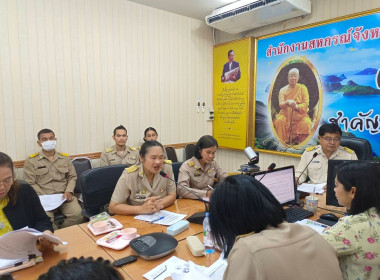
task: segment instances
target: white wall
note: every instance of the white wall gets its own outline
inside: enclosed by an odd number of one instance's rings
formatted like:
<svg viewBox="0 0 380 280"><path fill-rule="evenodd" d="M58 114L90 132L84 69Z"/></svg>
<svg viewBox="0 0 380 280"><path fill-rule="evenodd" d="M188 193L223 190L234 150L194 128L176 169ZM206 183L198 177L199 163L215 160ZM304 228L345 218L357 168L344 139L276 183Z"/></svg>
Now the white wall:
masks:
<svg viewBox="0 0 380 280"><path fill-rule="evenodd" d="M130 145L140 145L145 127L152 126L158 130L160 141L165 144L195 141L204 134L212 132L212 123L204 122L204 115L195 113L197 96L210 105L212 101L212 29L200 21L140 5L123 0L0 0L0 151L6 152L15 160L22 160L37 149L36 135L39 130L46 127L54 130L58 139L58 147L60 151L72 154L99 152L113 143L111 138L113 129L120 124L127 126Z"/></svg>

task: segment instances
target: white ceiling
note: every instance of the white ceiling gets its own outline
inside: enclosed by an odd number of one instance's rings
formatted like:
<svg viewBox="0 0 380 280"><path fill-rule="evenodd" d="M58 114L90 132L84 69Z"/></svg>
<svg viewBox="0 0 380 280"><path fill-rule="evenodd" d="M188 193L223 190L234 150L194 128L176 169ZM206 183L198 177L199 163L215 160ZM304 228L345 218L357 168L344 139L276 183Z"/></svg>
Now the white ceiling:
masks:
<svg viewBox="0 0 380 280"><path fill-rule="evenodd" d="M238 0L129 0L129 1L152 7L156 8L177 14L197 19L204 21L206 16L210 14L215 9L237 1Z"/></svg>

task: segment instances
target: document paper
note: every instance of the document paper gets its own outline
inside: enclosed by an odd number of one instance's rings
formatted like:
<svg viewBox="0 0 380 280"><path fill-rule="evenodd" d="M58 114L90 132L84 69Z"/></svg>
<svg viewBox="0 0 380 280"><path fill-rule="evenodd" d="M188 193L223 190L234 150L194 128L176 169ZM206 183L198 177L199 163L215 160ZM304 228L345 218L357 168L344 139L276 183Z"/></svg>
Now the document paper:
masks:
<svg viewBox="0 0 380 280"><path fill-rule="evenodd" d="M3 268L15 263L20 262L25 262L28 258L29 255L41 256L43 254L37 249L36 244L37 240L41 237L45 238L51 242L61 244L67 244L66 242L62 242L59 237L51 235L45 234L34 229L28 228L24 228L22 229L16 230L3 235L0 238L0 268Z"/></svg>
<svg viewBox="0 0 380 280"><path fill-rule="evenodd" d="M51 211L58 208L60 206L66 201L66 199L62 199L62 195L64 194L52 194L50 195L43 195L39 196L41 203L45 211Z"/></svg>
<svg viewBox="0 0 380 280"><path fill-rule="evenodd" d="M135 219L154 223L155 224L168 225L172 225L186 217L186 214L179 214L172 212L164 210L159 211L153 214L145 215L138 215L134 217Z"/></svg>

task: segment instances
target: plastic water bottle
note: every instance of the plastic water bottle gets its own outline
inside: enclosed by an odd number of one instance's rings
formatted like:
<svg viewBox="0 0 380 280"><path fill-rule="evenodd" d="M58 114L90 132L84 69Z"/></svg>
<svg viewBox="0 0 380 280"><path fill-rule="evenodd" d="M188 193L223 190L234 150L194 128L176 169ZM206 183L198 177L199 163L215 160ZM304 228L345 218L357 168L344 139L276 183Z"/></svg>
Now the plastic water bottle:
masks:
<svg viewBox="0 0 380 280"><path fill-rule="evenodd" d="M206 212L206 216L203 222L203 243L206 249L212 249L214 245L213 242L211 233L211 229L209 221L209 214L210 213Z"/></svg>

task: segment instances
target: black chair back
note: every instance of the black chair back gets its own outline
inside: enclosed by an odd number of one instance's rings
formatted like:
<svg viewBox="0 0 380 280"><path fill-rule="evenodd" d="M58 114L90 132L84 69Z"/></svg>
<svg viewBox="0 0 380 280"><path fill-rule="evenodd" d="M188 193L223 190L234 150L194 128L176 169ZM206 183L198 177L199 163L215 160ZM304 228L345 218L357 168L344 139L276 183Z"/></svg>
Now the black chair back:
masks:
<svg viewBox="0 0 380 280"><path fill-rule="evenodd" d="M177 182L178 182L178 178L179 170L183 162L174 162L173 164L172 162L172 167L174 176L174 180Z"/></svg>
<svg viewBox="0 0 380 280"><path fill-rule="evenodd" d="M354 150L358 158L359 159L363 160L367 160L372 159L372 150L371 145L366 139L348 136L342 136L340 145L344 147L346 147L352 150Z"/></svg>
<svg viewBox="0 0 380 280"><path fill-rule="evenodd" d="M81 182L80 177L83 172L92 168L91 160L89 158L85 157L77 157L72 160L72 162L76 171L77 177L76 185L74 191L74 193L81 193Z"/></svg>
<svg viewBox="0 0 380 280"><path fill-rule="evenodd" d="M187 160L194 156L195 146L195 144L186 144L184 150L185 148L185 159Z"/></svg>
<svg viewBox="0 0 380 280"><path fill-rule="evenodd" d="M115 187L120 177L126 166L122 164L96 168L85 171L81 176L81 184L82 190L83 206L82 215L87 218L97 214L109 203Z"/></svg>
<svg viewBox="0 0 380 280"><path fill-rule="evenodd" d="M174 164L174 162L178 162L178 161L175 149L174 148L170 146L166 146L165 149L166 150L167 158L173 162Z"/></svg>

